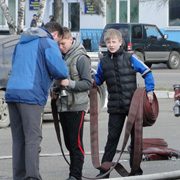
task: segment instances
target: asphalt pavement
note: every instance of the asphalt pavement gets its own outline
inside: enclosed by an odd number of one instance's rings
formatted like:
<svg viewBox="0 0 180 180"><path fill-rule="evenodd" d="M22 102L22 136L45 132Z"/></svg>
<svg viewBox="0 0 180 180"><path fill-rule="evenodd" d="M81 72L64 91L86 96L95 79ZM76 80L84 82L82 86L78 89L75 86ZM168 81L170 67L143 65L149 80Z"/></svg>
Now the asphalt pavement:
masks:
<svg viewBox="0 0 180 180"><path fill-rule="evenodd" d="M63 158L57 141L53 123L51 121L43 123L43 140L41 145L42 149L40 156L40 171L44 180L63 180L67 179L69 171L68 165ZM180 150L180 134L179 130L180 124L180 117L175 117L173 113L173 107L174 103L173 98L162 98L158 97L159 105L159 115L154 125L150 127L145 127L143 130L143 138L162 138L168 143L168 147L178 150ZM6 128L0 130L0 140L1 144L0 159L0 180L12 180L12 170L11 141L12 143L11 136L10 127ZM168 160L154 161L142 161L141 166L144 172L144 175L152 175L152 180L154 175L151 174L168 172L171 173L180 170L180 159L173 158ZM83 176L90 177L94 177L98 174L98 170L95 169L92 165L91 159L90 142L89 122L85 122L84 127L84 137L85 159L83 171ZM104 107L99 116L99 149L100 155L99 160L101 159L105 144L107 135L107 122L108 116L106 107ZM129 154L127 153L127 149L125 149L120 161L129 171ZM120 176L113 170L111 174L111 179L125 179ZM121 148L122 142L124 134L124 129L118 146L118 150L122 149ZM69 159L68 152L64 146L64 150L67 158ZM116 161L119 155L118 152L113 160Z"/></svg>
<svg viewBox="0 0 180 180"><path fill-rule="evenodd" d="M155 91L159 104L159 115L154 125L150 127L143 128L143 138L162 138L168 143L168 147L175 149L180 151L180 130L180 117L175 117L173 113L174 99L173 101L174 92L170 91ZM56 136L52 120L43 123L43 139L41 145L42 149L40 155L40 170L43 180L65 180L68 178L69 170L69 166L65 161L60 150ZM130 177L131 179L138 180L142 179L146 180L151 179L149 180L158 179L157 175L161 176L161 179L173 179L172 176L175 179L180 179L180 159L174 157L168 160L150 161L142 161L141 166L143 170L143 176ZM0 153L0 180L12 180L12 141L10 127L0 129L0 144L1 148ZM91 159L90 136L90 123L85 121L84 126L84 138L85 160L83 170L83 180L88 178L94 178L98 174L98 170L93 167ZM98 126L99 132L99 161L101 159L106 141L107 135L107 129L108 117L106 104L99 115L99 122ZM128 170L130 170L129 165L129 155L126 148L120 161L124 167ZM115 180L120 179L128 179L121 177L114 169L111 173L110 178ZM120 150L121 148L124 135L124 128L123 130L120 141L117 149ZM67 159L69 159L69 154L64 145L63 138L62 140L63 146ZM116 161L119 156L118 152L113 160ZM179 178L175 178L175 175L179 176Z"/></svg>

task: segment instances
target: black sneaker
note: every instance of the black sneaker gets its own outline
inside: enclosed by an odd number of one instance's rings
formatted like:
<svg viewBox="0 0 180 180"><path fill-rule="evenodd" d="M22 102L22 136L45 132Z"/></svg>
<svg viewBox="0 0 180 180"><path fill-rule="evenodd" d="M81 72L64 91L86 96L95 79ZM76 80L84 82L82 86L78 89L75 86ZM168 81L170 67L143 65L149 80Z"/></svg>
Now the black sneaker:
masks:
<svg viewBox="0 0 180 180"><path fill-rule="evenodd" d="M143 174L143 172L141 168L139 168L137 172L136 170L136 174L135 172L134 176L138 176Z"/></svg>
<svg viewBox="0 0 180 180"><path fill-rule="evenodd" d="M108 174L103 177L99 179L104 179L109 178L110 174ZM106 173L101 172L95 177L99 177L103 175L104 174Z"/></svg>

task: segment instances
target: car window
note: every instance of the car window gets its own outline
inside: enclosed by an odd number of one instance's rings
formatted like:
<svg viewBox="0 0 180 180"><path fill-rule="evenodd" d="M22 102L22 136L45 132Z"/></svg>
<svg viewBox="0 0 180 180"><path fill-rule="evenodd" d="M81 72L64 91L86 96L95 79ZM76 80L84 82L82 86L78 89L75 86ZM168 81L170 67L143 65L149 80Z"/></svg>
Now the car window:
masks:
<svg viewBox="0 0 180 180"><path fill-rule="evenodd" d="M147 38L151 39L155 39L162 38L162 36L159 32L156 27L149 26L145 26L145 27Z"/></svg>
<svg viewBox="0 0 180 180"><path fill-rule="evenodd" d="M129 34L129 30L128 27L122 27L118 29L121 33L123 38L126 39L127 39Z"/></svg>
<svg viewBox="0 0 180 180"><path fill-rule="evenodd" d="M109 28L107 29L112 28L116 29L120 31L122 35L122 37L126 39L128 37L129 31L128 27L126 26L113 26L111 27L107 27Z"/></svg>
<svg viewBox="0 0 180 180"><path fill-rule="evenodd" d="M140 26L133 26L132 29L132 38L139 39L143 38L142 37L142 27Z"/></svg>
<svg viewBox="0 0 180 180"><path fill-rule="evenodd" d="M101 37L101 40L99 41L104 42L104 31L105 33L107 29L112 29L110 28L116 29L120 31L122 35L122 38L126 40L128 38L129 34L129 29L127 25L121 25L121 26L114 24L110 24L112 25L107 25L105 28Z"/></svg>

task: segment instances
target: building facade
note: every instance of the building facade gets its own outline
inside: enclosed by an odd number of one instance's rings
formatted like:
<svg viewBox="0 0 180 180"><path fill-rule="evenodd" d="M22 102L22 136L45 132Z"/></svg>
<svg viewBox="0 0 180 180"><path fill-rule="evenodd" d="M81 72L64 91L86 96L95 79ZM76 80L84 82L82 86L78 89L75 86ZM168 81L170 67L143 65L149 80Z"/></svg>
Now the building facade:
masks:
<svg viewBox="0 0 180 180"><path fill-rule="evenodd" d="M180 42L180 15L179 11L180 5L180 0L115 0L102 0L103 4L104 15L98 15L98 11L93 3L88 2L88 0L84 3L83 0L62 0L63 6L62 25L67 27L71 29L73 36L80 38L82 42L85 46L88 51L98 51L98 46L100 39L101 34L105 25L108 23L139 23L143 23L156 24L161 30L163 34L168 34L170 40L174 40ZM39 0L26 0L25 11L25 19L24 30L30 27L30 24L33 17L33 14L37 14L38 10L38 6ZM11 14L17 25L18 15L18 0L5 0L9 8ZM45 23L49 22L49 15L54 15L53 6L54 0L47 0L43 21ZM8 30L8 25L0 8L0 31Z"/></svg>

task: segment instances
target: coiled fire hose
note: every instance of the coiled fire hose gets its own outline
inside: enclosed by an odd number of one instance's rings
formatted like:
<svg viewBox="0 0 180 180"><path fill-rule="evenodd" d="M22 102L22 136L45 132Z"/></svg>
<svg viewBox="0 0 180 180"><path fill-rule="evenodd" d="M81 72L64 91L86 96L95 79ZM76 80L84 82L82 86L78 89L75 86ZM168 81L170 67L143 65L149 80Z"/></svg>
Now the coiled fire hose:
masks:
<svg viewBox="0 0 180 180"><path fill-rule="evenodd" d="M96 168L106 173L101 176L92 178L83 176L81 176L87 179L98 179L102 178L108 174L114 169L122 176L129 176L134 174L139 166L141 161L142 155L142 132L143 126L152 126L155 122L157 118L159 111L159 107L157 99L154 93L153 95L154 97L152 105L150 104L147 98L146 92L145 88L138 88L135 92L132 99L129 112L128 117L126 124L125 134L123 143L118 160L115 162L105 162L100 166L99 155L98 130L98 112L97 91L97 87L95 84L90 91L90 131L91 147L91 151L92 165ZM134 155L132 168L130 174L119 162L122 154L125 148L133 126L134 125L135 131L135 142L136 146L134 146ZM69 163L65 156L62 146L60 132L58 116L56 104L56 100L52 100L51 102L53 118L58 141L60 146L61 151L67 163Z"/></svg>
<svg viewBox="0 0 180 180"><path fill-rule="evenodd" d="M128 117L126 124L125 134L123 143L118 160L115 162L104 162L101 166L99 160L99 156L98 133L98 129L97 110L97 105L96 101L97 97L97 89L98 88L94 87L91 89L90 96L90 121L91 143L91 154L93 166L97 169L98 169L106 173L101 176L97 178L102 178L108 174L114 169L122 176L129 176L134 174L139 166L141 161L142 155L142 132L143 126L152 126L155 122L157 118L159 111L159 107L157 99L155 95L156 94L153 94L154 98L153 97L153 102L154 103L150 104L147 98L147 94L145 88L138 88L135 92L132 99L129 112ZM134 139L135 137L134 155L132 168L130 173L128 173L126 169L119 163L121 156L126 146L129 137L131 133L131 129L133 128L133 124L135 129L134 132L135 132Z"/></svg>

